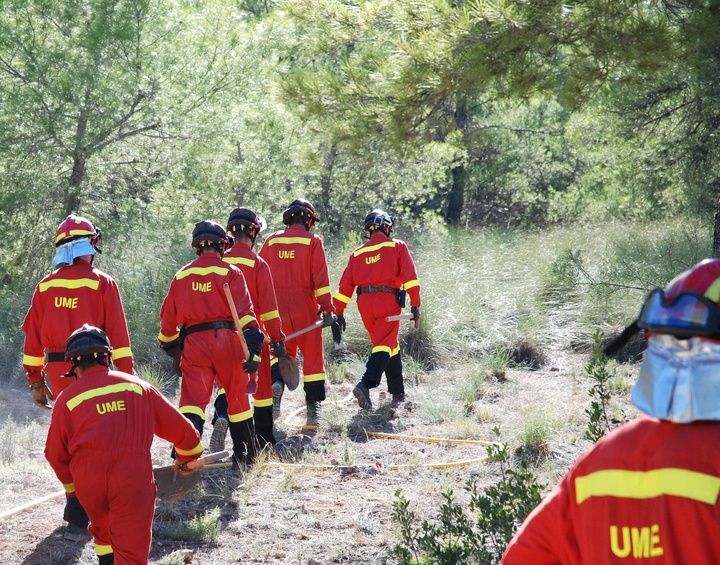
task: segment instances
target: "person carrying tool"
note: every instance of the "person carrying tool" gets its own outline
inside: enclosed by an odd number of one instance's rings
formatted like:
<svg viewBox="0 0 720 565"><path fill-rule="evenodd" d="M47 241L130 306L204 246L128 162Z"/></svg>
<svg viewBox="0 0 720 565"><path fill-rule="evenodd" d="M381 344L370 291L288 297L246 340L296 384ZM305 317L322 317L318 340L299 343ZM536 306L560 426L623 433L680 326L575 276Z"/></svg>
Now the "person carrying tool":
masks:
<svg viewBox="0 0 720 565"><path fill-rule="evenodd" d="M637 320L604 350L607 355L615 354L639 329L645 331L649 341L631 397L632 403L645 414L613 430L580 456L553 491L528 516L505 550L502 565L600 564L633 563L710 565L717 563L720 552L720 538L717 534L720 516L720 344L720 260L707 258L672 280L665 291L657 287L647 297Z"/></svg>
<svg viewBox="0 0 720 565"><path fill-rule="evenodd" d="M252 250L256 238L265 226L265 220L248 208L235 208L229 215L227 229L236 242L223 256L223 261L239 268L244 276L261 331L270 337L273 351L279 353L284 349L284 335L281 330L281 323L271 274L267 263ZM254 403L253 417L257 439L260 447L276 444L273 429L272 393L271 370L271 345L264 342L261 353L261 361L258 370L258 391L253 395ZM228 424L227 413L228 404L225 392L221 389L215 400L215 413L210 444L211 452L223 451Z"/></svg>
<svg viewBox="0 0 720 565"><path fill-rule="evenodd" d="M258 328L244 276L238 268L222 261L223 254L231 245L225 230L215 222L205 220L196 224L192 234L192 246L196 251L198 258L180 269L173 278L160 310L161 327L158 339L162 348L170 354L178 347L182 350L180 365L182 376L179 406L181 413L191 420L202 437L206 410L216 381L227 393L229 429L233 444L233 466L250 465L257 454L257 443L250 404L245 391L250 375L258 370L264 336ZM236 329L231 308L223 290L227 282L239 315L241 327ZM241 340L245 339L250 356L245 360Z"/></svg>
<svg viewBox="0 0 720 565"><path fill-rule="evenodd" d="M340 279L339 289L333 298L339 324L342 330L347 329L344 313L353 293L357 289L357 306L372 344L371 354L366 364L366 370L360 381L352 391L361 408L368 409L372 407L369 390L380 385L383 372L385 373L393 407L397 407L405 398L401 356L398 338L400 321L386 321L387 316L397 316L405 304L406 292L410 299L412 320L420 320L420 288L416 268L408 248L404 242L390 237L394 227L394 221L384 210L374 209L366 217L363 229L369 233L369 241L353 251Z"/></svg>
<svg viewBox="0 0 720 565"><path fill-rule="evenodd" d="M88 220L80 216L70 215L57 228L55 240L56 251L52 262L53 272L42 279L35 288L31 303L21 327L25 335L22 364L31 390L33 403L44 409L51 409L52 403L72 381L61 377L71 368L65 357L65 341L71 332L86 322L105 330L116 345L113 354L113 362L118 369L133 374L133 360L126 318L117 284L112 277L93 266L102 232ZM75 496L68 494L63 519L68 522L64 535L65 539L78 542L87 531L88 517Z"/></svg>
<svg viewBox="0 0 720 565"><path fill-rule="evenodd" d="M269 264L274 283L282 325L282 331L287 335L311 325L318 320L318 314L322 315L323 327L330 327L335 319L331 296L328 267L323 243L320 237L310 231L318 220L314 207L306 200L301 198L293 201L284 212L282 221L288 228L269 235L258 254ZM306 420L308 425L318 425L320 416L320 404L326 397L323 340L321 331L311 331L286 342L287 355L295 358L299 349L303 354L303 382L307 408ZM277 363L273 367L273 399L275 415L279 416L280 404L284 389L284 384Z"/></svg>
<svg viewBox="0 0 720 565"><path fill-rule="evenodd" d="M100 565L118 564L146 564L149 560L156 491L152 467L151 450L154 434L170 442L175 446L178 466L202 456L203 447L197 430L156 388L134 375L109 369L113 349L105 331L86 324L68 336L64 350L70 369L65 376L70 383L56 399L46 442L45 456L66 491L75 493L90 516L90 531L93 536Z"/></svg>

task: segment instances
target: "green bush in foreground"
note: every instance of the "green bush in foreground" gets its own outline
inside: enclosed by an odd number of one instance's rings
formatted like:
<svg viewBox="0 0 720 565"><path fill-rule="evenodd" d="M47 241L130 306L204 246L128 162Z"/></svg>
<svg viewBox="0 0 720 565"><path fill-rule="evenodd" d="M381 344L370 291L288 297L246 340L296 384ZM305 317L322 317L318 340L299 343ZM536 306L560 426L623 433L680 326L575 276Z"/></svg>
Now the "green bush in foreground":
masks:
<svg viewBox="0 0 720 565"><path fill-rule="evenodd" d="M488 459L501 465L501 481L479 493L475 481L468 481L466 488L470 493L470 499L466 510L459 504L455 502L452 489L443 493L443 502L434 521L422 520L410 509L409 501L397 492L391 515L392 521L399 525L401 541L389 550L385 563L397 563L401 565L441 565L474 564L493 565L499 563L504 550L518 527L533 508L540 503L545 488L528 469L526 460L521 460L517 470L508 467L510 455L506 444L496 444L488 447Z"/></svg>

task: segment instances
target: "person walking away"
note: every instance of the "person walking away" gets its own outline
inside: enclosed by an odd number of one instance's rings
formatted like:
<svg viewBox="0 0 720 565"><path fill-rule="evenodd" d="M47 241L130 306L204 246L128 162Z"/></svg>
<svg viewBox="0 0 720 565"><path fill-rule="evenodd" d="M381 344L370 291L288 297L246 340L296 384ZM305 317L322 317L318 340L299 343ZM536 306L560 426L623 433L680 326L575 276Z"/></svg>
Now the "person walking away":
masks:
<svg viewBox="0 0 720 565"><path fill-rule="evenodd" d="M226 231L214 221L206 220L196 224L192 233L192 246L196 251L198 258L180 269L173 278L160 310L161 327L158 339L162 348L169 352L178 347L182 349L180 367L182 376L179 409L195 426L202 437L205 420L205 410L211 398L215 382L226 391L230 434L233 441L233 466L250 465L258 451L249 399L245 392L250 374L257 372L264 335L259 330L243 274L238 268L222 261L223 254L231 246ZM240 318L241 328L236 329L224 289L224 283L228 284ZM245 361L238 332L242 332L251 357Z"/></svg>
<svg viewBox="0 0 720 565"><path fill-rule="evenodd" d="M236 208L230 212L226 230L235 240L234 245L223 255L223 261L239 268L244 276L261 331L270 337L274 352L284 348L284 335L281 330L281 322L271 274L267 263L252 250L257 237L265 226L265 220L248 208ZM256 435L260 447L264 448L267 444L274 446L276 442L273 430L273 424L271 367L271 347L269 343L263 342L260 365L258 369L258 388L254 396L253 417ZM221 388L214 403L215 410L210 446L212 452L223 451L228 424L227 413L227 396Z"/></svg>
<svg viewBox="0 0 720 565"><path fill-rule="evenodd" d="M391 238L395 222L384 210L374 209L366 217L363 229L369 233L369 241L352 252L340 280L339 289L333 298L339 324L342 330L346 329L344 312L357 288L357 306L372 344L371 354L366 364L366 369L360 381L352 391L361 408L370 409L372 405L369 391L380 384L383 373L385 373L393 407L397 407L405 398L401 356L398 338L400 321L387 321L386 317L400 314L407 295L410 299L413 320L418 320L420 315L420 287L416 268L408 247L403 241Z"/></svg>
<svg viewBox="0 0 720 565"><path fill-rule="evenodd" d="M70 383L56 400L47 437L45 456L67 491L75 493L90 516L90 527L100 565L147 564L149 559L156 492L150 451L154 435L169 441L175 445L178 464L197 459L204 452L199 436L193 425L153 386L133 375L110 369L110 360L113 350L105 332L86 323L67 338L65 354L71 368L65 376Z"/></svg>
<svg viewBox="0 0 720 565"><path fill-rule="evenodd" d="M53 272L42 279L35 288L30 306L21 327L25 335L22 364L31 390L33 403L44 409L51 409L51 404L73 380L61 378L71 368L65 357L65 343L68 335L86 322L106 332L116 347L113 352L113 363L120 371L133 374L133 360L126 318L117 284L112 277L93 266L95 255L100 249L101 231L88 220L77 215L69 215L57 228L55 240L55 255L52 262ZM79 541L87 530L89 518L75 496L68 493L63 517L68 524L64 533L65 540Z"/></svg>
<svg viewBox="0 0 720 565"><path fill-rule="evenodd" d="M720 503L720 307L720 260L706 259L673 279L664 291L658 287L647 296L638 319L604 350L611 356L638 330L644 330L649 339L630 401L645 414L611 432L582 454L551 493L530 513L505 549L502 565L549 564L600 565L624 563L716 565L720 551Z"/></svg>
<svg viewBox="0 0 720 565"><path fill-rule="evenodd" d="M284 212L282 220L287 228L271 234L265 241L259 254L269 265L274 283L283 331L286 335L309 326L318 321L318 314L322 315L323 327L330 327L335 319L330 287L328 267L324 248L321 238L310 231L319 219L314 208L307 200L301 198L293 201ZM307 425L318 425L320 416L320 404L326 397L323 340L321 331L310 331L285 343L288 355L295 358L299 349L303 357L303 383L307 408ZM272 369L274 411L278 416L284 388L278 365L274 364Z"/></svg>

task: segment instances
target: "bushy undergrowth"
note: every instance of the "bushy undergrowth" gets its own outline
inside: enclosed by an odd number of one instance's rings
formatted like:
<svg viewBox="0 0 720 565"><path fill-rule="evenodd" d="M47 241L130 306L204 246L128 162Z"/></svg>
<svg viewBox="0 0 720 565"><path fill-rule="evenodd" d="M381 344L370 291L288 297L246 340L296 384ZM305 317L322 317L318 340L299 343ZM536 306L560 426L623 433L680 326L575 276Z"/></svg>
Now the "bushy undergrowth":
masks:
<svg viewBox="0 0 720 565"><path fill-rule="evenodd" d="M466 507L456 501L453 490L443 492L443 501L434 520L422 519L411 509L409 502L399 491L393 504L391 519L399 528L400 542L389 549L386 563L396 563L400 565L444 565L471 564L494 565L500 562L503 552L517 528L534 507L541 501L545 486L539 483L528 467L527 460L522 458L516 468L510 468L510 455L506 444L496 444L488 447L488 460L500 464L501 480L482 491L473 479L465 484L470 497Z"/></svg>

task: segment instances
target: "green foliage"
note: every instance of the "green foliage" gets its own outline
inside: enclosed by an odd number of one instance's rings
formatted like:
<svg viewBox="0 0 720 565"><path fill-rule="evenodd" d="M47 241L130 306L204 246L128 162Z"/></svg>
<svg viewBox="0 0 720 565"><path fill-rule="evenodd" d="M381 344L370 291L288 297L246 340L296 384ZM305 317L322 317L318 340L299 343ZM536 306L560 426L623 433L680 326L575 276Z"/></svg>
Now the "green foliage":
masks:
<svg viewBox="0 0 720 565"><path fill-rule="evenodd" d="M220 533L221 525L219 518L220 514L220 508L215 508L211 510L197 515L193 517L187 522L169 522L157 524L153 526L154 535L170 539L175 541L198 542L214 542Z"/></svg>
<svg viewBox="0 0 720 565"><path fill-rule="evenodd" d="M612 397L611 386L612 380L615 376L615 371L610 365L611 361L603 353L603 342L601 332L596 332L593 338L595 342L591 360L584 368L584 372L592 381L592 385L588 393L591 399L590 408L585 410L589 420L585 435L586 439L596 442L615 428L628 421L621 410L621 420L613 416L611 403Z"/></svg>
<svg viewBox="0 0 720 565"><path fill-rule="evenodd" d="M504 550L519 525L534 507L541 501L544 485L539 484L522 459L518 469L507 468L510 459L507 446L502 444L488 447L488 459L501 465L501 481L479 492L476 482L470 481L465 485L470 498L466 508L457 502L451 489L442 494L443 500L435 520L422 520L410 507L410 502L397 491L390 519L399 526L400 542L388 550L389 562L405 565L438 564L451 565L463 563L491 565L498 564Z"/></svg>

